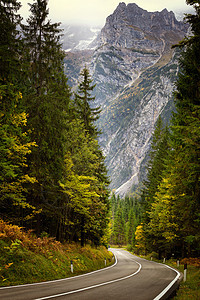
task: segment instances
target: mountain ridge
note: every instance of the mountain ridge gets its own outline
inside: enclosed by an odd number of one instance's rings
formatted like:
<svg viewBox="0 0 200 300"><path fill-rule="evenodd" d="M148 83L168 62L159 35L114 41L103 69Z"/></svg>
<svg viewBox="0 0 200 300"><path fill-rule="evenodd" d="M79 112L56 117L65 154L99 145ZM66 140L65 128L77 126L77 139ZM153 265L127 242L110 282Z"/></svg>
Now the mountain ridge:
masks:
<svg viewBox="0 0 200 300"><path fill-rule="evenodd" d="M102 111L98 124L103 133L98 140L106 156L106 162L111 180L111 189L115 189L119 194L124 195L132 190L132 185L138 185L144 176L142 163L147 159L151 138L157 118L160 114L167 115L167 120L173 108L172 94L178 70L178 53L171 49L172 45L182 40L187 33L189 26L183 22L177 21L173 12L169 12L165 9L160 12L149 12L132 3L127 5L122 1L113 13L107 17L105 25L96 40L96 48L90 52L84 62L89 68L96 85L95 93L96 97L96 105L101 105ZM78 77L78 69L84 65L80 63L76 67L68 68L68 78L73 77L73 87ZM67 53L65 64L69 67L69 62L67 58L71 54Z"/></svg>

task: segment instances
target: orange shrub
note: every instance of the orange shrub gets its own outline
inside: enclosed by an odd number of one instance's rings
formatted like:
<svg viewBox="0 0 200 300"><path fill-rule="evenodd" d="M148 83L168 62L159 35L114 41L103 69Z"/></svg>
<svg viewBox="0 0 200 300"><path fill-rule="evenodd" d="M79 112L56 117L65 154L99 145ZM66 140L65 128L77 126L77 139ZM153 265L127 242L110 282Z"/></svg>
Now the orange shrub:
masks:
<svg viewBox="0 0 200 300"><path fill-rule="evenodd" d="M181 264L186 264L191 265L196 267L200 267L200 258L185 258L181 260Z"/></svg>

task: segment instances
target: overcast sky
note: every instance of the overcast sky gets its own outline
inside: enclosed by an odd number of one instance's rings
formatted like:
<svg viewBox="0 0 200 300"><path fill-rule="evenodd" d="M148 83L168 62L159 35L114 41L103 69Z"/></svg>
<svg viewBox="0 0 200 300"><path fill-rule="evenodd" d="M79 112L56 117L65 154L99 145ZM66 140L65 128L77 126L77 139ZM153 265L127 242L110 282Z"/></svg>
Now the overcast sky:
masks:
<svg viewBox="0 0 200 300"><path fill-rule="evenodd" d="M81 24L85 23L93 25L104 26L106 19L106 17L113 13L116 8L120 2L131 3L135 3L142 8L151 11L160 11L165 8L169 10L175 11L182 11L186 12L190 6L187 5L185 0L137 0L133 1L105 0L49 0L49 17L54 23L59 21L65 24L73 24L71 23ZM29 7L27 3L33 3L33 0L18 0L22 3L22 8L20 12L23 17L27 18L28 12Z"/></svg>

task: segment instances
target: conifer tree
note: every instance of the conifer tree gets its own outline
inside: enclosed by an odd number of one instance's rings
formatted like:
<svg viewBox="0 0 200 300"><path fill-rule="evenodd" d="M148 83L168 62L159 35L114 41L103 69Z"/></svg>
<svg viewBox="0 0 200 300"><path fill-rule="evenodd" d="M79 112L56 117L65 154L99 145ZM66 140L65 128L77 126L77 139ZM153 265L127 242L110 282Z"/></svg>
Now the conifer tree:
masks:
<svg viewBox="0 0 200 300"><path fill-rule="evenodd" d="M81 238L82 246L85 242L86 236L96 244L99 244L109 223L109 211L110 207L108 198L109 194L108 186L109 182L107 175L107 170L104 161L104 157L102 151L99 146L97 139L99 133L95 121L99 118L100 108L91 107L96 97L91 95L94 89L95 85L92 85L92 79L86 66L81 73L82 79L79 85L77 93L76 92L74 101L75 111L75 116L78 122L80 122L84 133L87 141L84 146L85 151L77 144L79 151L82 150L81 162L79 155L75 157L79 159L79 163L73 163L77 174L81 175L82 174L96 178L96 182L93 180L92 188L99 196L99 198L94 198L90 208L90 215L92 219L89 222L82 216L81 225ZM76 152L74 148L72 152Z"/></svg>
<svg viewBox="0 0 200 300"><path fill-rule="evenodd" d="M132 207L131 210L130 209L129 214L127 226L127 240L128 244L132 245L133 247L134 243L134 240L136 228L137 222L134 210Z"/></svg>
<svg viewBox="0 0 200 300"><path fill-rule="evenodd" d="M59 181L62 179L65 167L64 160L66 149L66 125L68 118L69 99L70 95L69 88L67 84L67 80L64 74L63 61L64 55L61 48L59 23L52 24L47 18L49 13L47 5L47 0L35 0L33 4L30 4L30 9L31 15L27 20L27 24L22 26L26 51L24 57L24 64L27 68L27 75L25 97L25 104L29 115L28 122L28 126L31 130L32 139L36 141L38 147L31 153L29 162L30 166L30 173L36 178L38 183L30 187L30 202L42 210L37 222L37 231L39 234L43 224L52 234L56 234L52 229L58 227L61 205L58 204L62 201L62 192L60 195ZM57 215L53 217L55 212ZM52 217L56 224L52 221Z"/></svg>
<svg viewBox="0 0 200 300"><path fill-rule="evenodd" d="M85 128L88 132L91 137L96 138L99 132L95 124L95 121L99 118L100 110L101 112L100 107L96 108L92 108L92 102L94 102L95 98L92 94L93 91L95 87L95 85L91 85L92 81L91 77L87 68L85 67L80 74L83 78L83 79L80 84L79 84L77 93L75 93L75 106L76 112L81 121L84 123Z"/></svg>
<svg viewBox="0 0 200 300"><path fill-rule="evenodd" d="M198 256L200 252L200 237L199 233L200 215L200 190L199 186L200 170L199 160L200 154L200 136L199 132L200 118L200 71L200 0L193 1L187 0L187 4L193 5L196 11L195 15L186 15L186 19L191 26L192 36L186 38L176 46L181 47L183 49L180 60L180 71L176 86L175 98L176 110L172 120L170 146L171 150L168 155L166 170L163 175L163 179L158 187L156 194L149 210L149 230L146 230L146 240L148 231L149 236L148 245L150 245L151 250L157 248L157 251L166 252L170 255L172 251L178 256Z"/></svg>
<svg viewBox="0 0 200 300"><path fill-rule="evenodd" d="M167 127L164 128L161 117L159 116L152 139L150 155L148 156L150 157L147 168L148 172L147 173L147 178L144 184L144 188L142 192L142 201L144 212L144 217L148 222L148 214L145 213L151 208L151 204L154 200L155 193L156 193L159 185L163 177L164 172L166 167L166 162L168 154L169 148L169 132Z"/></svg>
<svg viewBox="0 0 200 300"><path fill-rule="evenodd" d="M28 173L27 157L35 143L30 140L28 132L26 128L27 120L27 115L23 105L22 93L19 88L21 85L20 81L22 73L20 59L22 52L22 45L18 28L22 18L17 14L21 5L17 0L0 1L0 58L0 200L0 205L1 217L16 224L23 224L23 220L30 217L33 212L36 212L35 208L26 201L27 189L27 184L34 183L36 179L29 176Z"/></svg>
<svg viewBox="0 0 200 300"><path fill-rule="evenodd" d="M20 2L16 0L11 0L7 1L5 0L0 2L0 29L1 27L0 34L0 81L4 82L10 82L14 83L19 82L20 66L19 57L21 48L20 35L17 27L21 24L21 17L17 13L21 6Z"/></svg>
<svg viewBox="0 0 200 300"><path fill-rule="evenodd" d="M158 191L158 189L164 175L166 168L166 163L170 148L169 143L169 132L167 127L163 127L161 116L158 119L152 139L150 158L147 169L148 168L147 179L144 183L144 187L142 191L142 196L141 194L142 201L143 215L142 219L143 225L143 234L146 239L146 246L148 251L153 251L152 246L152 242L155 238L152 232L149 227L150 217L150 213L153 204L155 200L155 196Z"/></svg>
<svg viewBox="0 0 200 300"><path fill-rule="evenodd" d="M114 221L113 230L113 242L116 244L122 246L120 245L126 244L126 233L125 220L124 220L122 207L120 204L118 207Z"/></svg>
<svg viewBox="0 0 200 300"><path fill-rule="evenodd" d="M172 126L172 146L173 150L171 162L171 181L174 185L172 194L177 199L173 206L175 214L179 216L177 223L180 229L179 235L182 252L188 255L194 255L195 251L199 256L200 250L199 246L200 242L199 228L200 220L200 187L199 183L200 177L200 134L199 130L200 110L200 27L200 0L187 0L187 4L195 6L195 14L186 15L186 19L191 26L192 36L186 38L178 45L183 48L180 63L180 74L176 85L177 89L175 93L176 109L176 113L174 116Z"/></svg>

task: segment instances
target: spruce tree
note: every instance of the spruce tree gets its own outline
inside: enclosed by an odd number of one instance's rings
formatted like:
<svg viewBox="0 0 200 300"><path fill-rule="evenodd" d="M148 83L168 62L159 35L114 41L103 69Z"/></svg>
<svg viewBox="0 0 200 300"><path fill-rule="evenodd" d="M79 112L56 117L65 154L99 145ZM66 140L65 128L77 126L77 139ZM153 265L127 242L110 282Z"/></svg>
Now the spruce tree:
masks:
<svg viewBox="0 0 200 300"><path fill-rule="evenodd" d="M92 80L88 69L85 67L80 74L83 78L78 87L78 90L76 94L75 92L75 106L76 112L81 121L83 122L86 130L92 138L96 138L99 132L95 124L95 121L99 118L100 110L101 112L100 107L94 108L92 108L92 103L94 102L95 98L92 94L93 91L96 85L92 85Z"/></svg>
<svg viewBox="0 0 200 300"><path fill-rule="evenodd" d="M151 206L152 202L154 201L154 197L160 183L163 177L163 174L166 168L166 162L168 154L169 148L169 132L167 127L164 128L161 117L159 116L158 120L155 127L155 130L152 137L151 150L149 156L149 161L147 167L147 178L144 184L144 188L142 192L142 201L144 212L144 217L147 222L148 220L148 215L146 213Z"/></svg>
<svg viewBox="0 0 200 300"><path fill-rule="evenodd" d="M125 244L126 244L126 232L125 221L123 216L123 212L121 203L120 203L117 209L116 215L114 220L113 231L113 242L118 245L121 246Z"/></svg>
<svg viewBox="0 0 200 300"><path fill-rule="evenodd" d="M128 245L129 243L132 247L134 244L134 240L135 234L137 223L137 222L134 210L132 207L131 210L129 212L127 227L127 233L126 231L127 237L127 239Z"/></svg>
<svg viewBox="0 0 200 300"><path fill-rule="evenodd" d="M11 0L7 1L5 0L0 2L0 29L1 27L0 34L0 81L4 82L10 82L14 83L19 82L20 66L20 55L21 47L20 36L18 28L20 24L22 19L18 13L19 8L20 10L21 4L16 0Z"/></svg>
<svg viewBox="0 0 200 300"><path fill-rule="evenodd" d="M64 170L64 159L66 151L66 125L68 118L70 93L66 78L64 74L63 61L64 55L61 48L59 23L52 24L48 19L49 11L47 5L47 0L35 0L33 4L29 4L31 15L27 20L27 24L22 26L26 51L24 58L24 66L27 66L27 75L25 97L25 104L29 115L28 122L28 126L31 131L32 139L36 141L38 147L31 153L29 162L30 166L30 172L37 180L37 184L30 186L30 193L29 198L31 203L43 210L37 221L37 232L40 233L42 226L53 235L58 234L54 231L59 227L60 210L62 209L62 193L60 193L59 182L63 178Z"/></svg>
<svg viewBox="0 0 200 300"><path fill-rule="evenodd" d="M75 163L74 166L78 175L84 174L96 178L96 183L94 180L92 187L99 196L99 199L95 198L90 208L90 212L93 222L89 222L84 218L81 220L82 244L85 244L85 235L96 244L99 244L109 223L109 219L108 215L110 207L108 198L109 194L108 186L109 182L107 175L107 170L104 161L104 157L102 151L99 146L97 138L99 133L95 122L99 118L100 108L91 107L96 97L91 95L94 89L95 85L92 85L92 79L86 66L81 73L82 79L79 85L77 93L76 92L74 101L75 111L75 117L83 126L85 136L87 137L86 150L85 155L83 152L82 161L80 164ZM84 160L84 156L89 154L88 160Z"/></svg>
<svg viewBox="0 0 200 300"><path fill-rule="evenodd" d="M186 15L186 19L191 26L192 36L187 37L176 46L183 48L180 60L180 73L176 85L175 98L176 110L172 119L170 144L171 150L168 155L166 170L159 186L153 202L149 211L149 236L151 236L151 248L155 247L162 252L168 252L169 256L172 252L179 256L199 256L200 252L200 237L199 233L200 215L200 188L199 184L200 174L200 167L199 163L200 153L200 136L199 132L200 118L200 40L200 1L192 1L188 0L187 3L194 6L196 13L195 15Z"/></svg>
<svg viewBox="0 0 200 300"><path fill-rule="evenodd" d="M174 116L172 126L172 142L173 154L171 160L171 176L173 185L173 195L177 199L173 207L175 212L179 217L177 223L180 229L179 236L180 246L183 254L194 255L195 251L198 256L200 252L200 241L199 229L200 219L199 217L200 213L200 187L199 183L200 177L200 134L199 130L200 120L200 37L200 1L194 1L188 0L187 4L195 6L195 14L186 15L186 19L191 26L192 35L184 39L179 45L183 49L180 61L180 73L177 81L175 94L176 108L176 113Z"/></svg>
<svg viewBox="0 0 200 300"><path fill-rule="evenodd" d="M16 224L22 225L25 218L36 212L35 208L26 201L27 191L27 184L35 182L34 178L29 176L28 172L27 157L35 143L30 140L28 131L26 127L27 121L27 115L23 105L23 96L19 87L22 87L20 80L23 73L21 67L22 43L18 28L22 19L18 13L18 11L21 5L18 1L14 0L0 2L0 58L0 200L0 205L1 217Z"/></svg>
<svg viewBox="0 0 200 300"><path fill-rule="evenodd" d="M142 218L143 226L143 233L146 239L146 246L149 251L153 251L152 246L152 241L154 241L154 237L152 232L149 227L150 217L150 213L153 204L155 200L155 196L158 191L159 186L162 181L162 179L166 170L166 163L170 148L169 143L169 131L167 127L164 128L161 117L159 117L156 125L154 133L152 138L151 149L149 157L150 157L147 168L148 172L147 173L147 178L144 183L144 187L141 193L143 214Z"/></svg>

